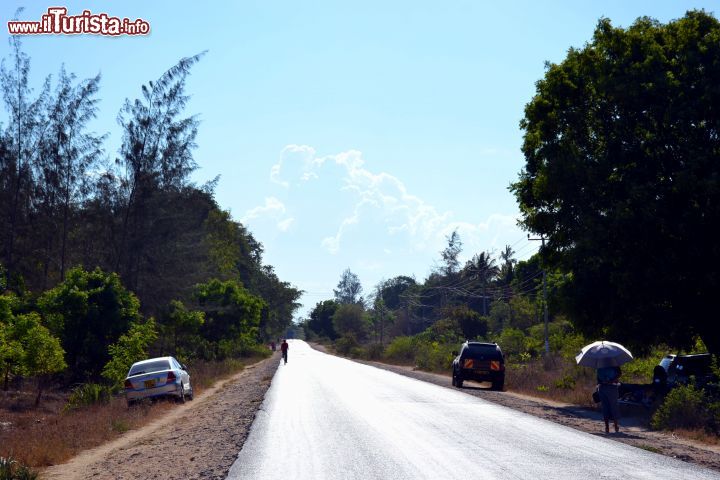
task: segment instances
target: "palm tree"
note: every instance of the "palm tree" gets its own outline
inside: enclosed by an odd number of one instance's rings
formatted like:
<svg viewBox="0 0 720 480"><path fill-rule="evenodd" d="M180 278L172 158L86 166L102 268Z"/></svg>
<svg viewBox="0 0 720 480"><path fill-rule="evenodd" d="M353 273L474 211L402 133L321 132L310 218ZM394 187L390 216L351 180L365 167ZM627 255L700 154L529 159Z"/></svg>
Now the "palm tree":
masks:
<svg viewBox="0 0 720 480"><path fill-rule="evenodd" d="M492 258L489 252L482 252L473 256L466 264L464 270L468 276L473 276L478 282L482 289L483 309L483 315L487 315L487 297L486 293L488 284L497 277L500 272L499 268L496 264L496 260Z"/></svg>
<svg viewBox="0 0 720 480"><path fill-rule="evenodd" d="M509 245L506 245L504 249L500 254L500 257L503 263L500 269L499 275L501 282L505 285L509 285L512 279L514 271L514 266L516 261L513 257L515 253Z"/></svg>

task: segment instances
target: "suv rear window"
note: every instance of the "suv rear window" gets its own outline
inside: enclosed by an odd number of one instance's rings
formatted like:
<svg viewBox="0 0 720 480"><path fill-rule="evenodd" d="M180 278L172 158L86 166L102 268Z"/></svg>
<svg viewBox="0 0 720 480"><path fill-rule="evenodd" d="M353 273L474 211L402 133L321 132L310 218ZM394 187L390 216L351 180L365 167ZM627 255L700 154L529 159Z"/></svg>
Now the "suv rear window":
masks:
<svg viewBox="0 0 720 480"><path fill-rule="evenodd" d="M480 359L501 359L501 354L498 350L496 346L492 345L474 345L470 344L464 350L462 354L463 358Z"/></svg>
<svg viewBox="0 0 720 480"><path fill-rule="evenodd" d="M169 362L166 360L159 360L155 361L136 365L134 365L131 369L128 376L133 376L148 373L156 372L171 369Z"/></svg>
<svg viewBox="0 0 720 480"><path fill-rule="evenodd" d="M698 374L703 375L708 375L711 371L711 355L694 355L685 357L680 356L676 357L670 369L674 371L681 372L685 375L694 375Z"/></svg>

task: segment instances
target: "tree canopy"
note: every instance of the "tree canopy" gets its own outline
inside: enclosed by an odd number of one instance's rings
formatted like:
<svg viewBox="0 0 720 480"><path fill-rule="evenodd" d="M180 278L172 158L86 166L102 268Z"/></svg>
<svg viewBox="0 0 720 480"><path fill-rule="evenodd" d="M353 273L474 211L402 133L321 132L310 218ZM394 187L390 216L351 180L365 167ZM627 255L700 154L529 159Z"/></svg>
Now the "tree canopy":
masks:
<svg viewBox="0 0 720 480"><path fill-rule="evenodd" d="M607 336L641 347L660 342L687 348L698 334L712 351L720 352L720 323L715 318L715 295L720 285L715 266L720 263L720 250L710 234L720 219L720 115L716 106L720 104L720 22L703 11L690 11L681 19L664 24L642 17L627 29L614 27L608 19L600 20L592 40L581 49L571 49L561 63L548 65L544 78L538 81L536 94L526 107L521 126L525 132L523 147L526 163L518 181L510 186L521 206L523 226L547 239L543 261L570 274L563 286L564 307L586 334Z"/></svg>
<svg viewBox="0 0 720 480"><path fill-rule="evenodd" d="M355 304L364 305L364 299L362 295L362 286L358 276L348 268L342 273L340 281L338 282L337 289L334 289L335 301L341 304Z"/></svg>
<svg viewBox="0 0 720 480"><path fill-rule="evenodd" d="M262 353L261 342L284 331L291 325L301 291L279 278L272 266L263 262L263 246L248 229L218 205L214 193L219 177L203 185L195 185L189 176L198 166L194 153L199 125L198 115L187 112L187 78L203 54L183 58L138 89L138 97L126 99L118 117L122 135L119 152L106 153L107 134L92 132L93 119L100 114L100 74L83 80L62 68L58 75L39 82L31 76L31 59L23 50L20 36L10 38L10 53L0 66L0 91L6 120L0 125L0 371L5 389L15 376L47 377L58 370L66 372L57 378L67 382L110 380L116 383L130 364L146 355L175 353L186 361Z"/></svg>

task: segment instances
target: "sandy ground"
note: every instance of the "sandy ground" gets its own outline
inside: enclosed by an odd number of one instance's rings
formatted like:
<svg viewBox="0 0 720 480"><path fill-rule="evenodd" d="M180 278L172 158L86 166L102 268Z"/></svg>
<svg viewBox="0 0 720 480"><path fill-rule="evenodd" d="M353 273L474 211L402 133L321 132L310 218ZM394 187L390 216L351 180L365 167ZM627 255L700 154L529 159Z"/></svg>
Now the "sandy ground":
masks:
<svg viewBox="0 0 720 480"><path fill-rule="evenodd" d="M250 427L278 366L279 353L272 357L247 367L241 372L207 390L201 395L140 429L129 432L118 439L80 454L64 464L53 466L41 472L41 478L58 480L89 479L224 479L248 435Z"/></svg>
<svg viewBox="0 0 720 480"><path fill-rule="evenodd" d="M619 433L605 434L601 412L583 407L561 403L511 392L500 392L492 391L483 384L467 381L464 385L463 392L570 427L593 434L603 436L627 444L676 458L720 471L720 445L708 445L678 437L671 433L651 431L638 418L633 416L631 409L622 409L621 429ZM450 375L442 375L415 370L411 367L390 365L377 362L361 362L420 380L452 388Z"/></svg>

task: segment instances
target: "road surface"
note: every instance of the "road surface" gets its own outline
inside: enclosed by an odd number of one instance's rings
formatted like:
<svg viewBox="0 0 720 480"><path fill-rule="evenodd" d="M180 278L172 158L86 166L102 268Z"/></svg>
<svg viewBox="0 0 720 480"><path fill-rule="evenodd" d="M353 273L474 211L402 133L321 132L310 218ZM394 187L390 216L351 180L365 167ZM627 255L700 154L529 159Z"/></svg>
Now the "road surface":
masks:
<svg viewBox="0 0 720 480"><path fill-rule="evenodd" d="M291 341L287 365L280 365L246 442L229 473L228 479L461 479L465 478L498 479L720 479L716 472L566 427L494 404L456 390L441 387L315 351L302 341Z"/></svg>

